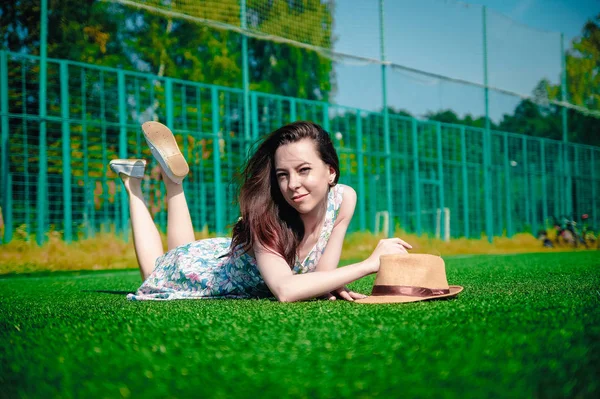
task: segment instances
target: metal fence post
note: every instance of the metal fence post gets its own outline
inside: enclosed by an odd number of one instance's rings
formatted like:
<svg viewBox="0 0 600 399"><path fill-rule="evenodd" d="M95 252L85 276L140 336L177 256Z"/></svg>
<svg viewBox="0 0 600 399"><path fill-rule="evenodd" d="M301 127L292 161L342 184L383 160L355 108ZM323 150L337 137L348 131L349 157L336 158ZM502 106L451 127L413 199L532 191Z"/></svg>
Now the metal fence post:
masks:
<svg viewBox="0 0 600 399"><path fill-rule="evenodd" d="M212 124L213 146L214 177L215 191L215 214L216 234L224 234L224 217L223 198L221 180L220 149L220 139L219 135L220 131L219 110L219 101L217 87L213 86L211 89Z"/></svg>
<svg viewBox="0 0 600 399"><path fill-rule="evenodd" d="M504 155L505 184L505 190L506 212L506 233L509 238L513 236L512 217L511 183L510 174L510 167L508 149L508 137L506 133L503 133Z"/></svg>
<svg viewBox="0 0 600 399"><path fill-rule="evenodd" d="M10 199L9 195L10 185L8 154L9 140L8 93L8 70L7 53L3 49L0 53L0 111L1 117L0 168L0 190L2 194L0 196L2 212L5 225L4 230L4 237L0 237L4 243L8 243L12 236L12 223L8 223L8 219L12 219L12 215L9 214L9 203Z"/></svg>
<svg viewBox="0 0 600 399"><path fill-rule="evenodd" d="M464 236L468 238L470 234L469 227L469 201L468 190L469 186L468 182L467 159L466 144L465 129L464 125L460 127L461 147L461 163L463 186L462 194L463 196L463 208L464 230Z"/></svg>
<svg viewBox="0 0 600 399"><path fill-rule="evenodd" d="M384 25L384 20L383 16L384 8L384 0L380 0L379 3L380 40L381 61L382 61L381 69L382 77L382 92L384 131L384 142L385 162L384 160L385 174L386 202L387 211L389 212L389 219L388 230L386 233L388 237L393 237L395 227L394 220L394 213L392 197L392 171L390 145L390 132L389 115L387 103L387 81L386 77L387 67L385 63Z"/></svg>
<svg viewBox="0 0 600 399"><path fill-rule="evenodd" d="M196 171L198 178L196 186L197 190L195 194L192 198L194 203L194 209L200 209L196 213L192 214L194 225L198 229L203 230L207 228L207 200L206 196L207 188L207 184L205 180L205 166L204 153L206 150L204 146L200 146L200 149L196 144L196 148L199 153L199 160ZM202 92L200 87L196 86L196 117L198 128L202 133L202 137L204 137L204 128L202 123L203 117L201 95Z"/></svg>
<svg viewBox="0 0 600 399"><path fill-rule="evenodd" d="M254 91L252 94L251 92L252 112L252 141L256 141L258 139L259 135L259 120L258 113L259 115L257 94Z"/></svg>
<svg viewBox="0 0 600 399"><path fill-rule="evenodd" d="M47 0L41 0L40 61L39 84L39 141L38 150L39 154L38 161L38 181L36 207L37 217L37 224L36 241L38 245L42 245L45 240L47 214L48 205L47 190L47 134L46 127L47 106L46 102L47 94L47 13Z"/></svg>
<svg viewBox="0 0 600 399"><path fill-rule="evenodd" d="M88 187L90 187L92 181L89 177L89 150L87 126L87 112L86 89L86 74L82 68L80 76L81 76L81 113L82 133L83 167L84 195L84 207L85 237L87 238L95 236L95 227L94 196L90 194Z"/></svg>
<svg viewBox="0 0 600 399"><path fill-rule="evenodd" d="M169 77L163 78L164 85L165 107L165 124L169 129L174 130L173 98L172 80ZM158 213L158 223L162 230L167 232L168 218L167 214L168 212L166 202L164 202L162 209ZM163 184L159 189L161 193L161 195L166 196L166 191L162 191L166 189ZM181 183L185 185L188 183L187 182Z"/></svg>
<svg viewBox="0 0 600 399"><path fill-rule="evenodd" d="M564 186L565 206L564 213L568 215L573 213L572 194L572 187L571 168L569 164L568 147L568 116L567 109L563 106L561 111L562 121L562 128L563 158L564 164L562 165L565 172ZM568 99L567 88L567 81L566 58L564 47L564 34L561 32L560 39L561 63L561 101L565 103Z"/></svg>
<svg viewBox="0 0 600 399"><path fill-rule="evenodd" d="M68 65L66 61L60 61L60 68L61 113L62 125L62 160L63 184L64 240L69 244L72 240L72 201L71 156L70 128L69 123L69 108L70 104L69 97L69 88L68 83L69 79L68 72Z"/></svg>
<svg viewBox="0 0 600 399"><path fill-rule="evenodd" d="M439 194L440 198L439 203L441 215L444 215L445 201L444 179L443 156L443 147L442 140L441 123L436 121L436 129L437 151L438 174L439 188ZM445 224L440 222L440 237L446 237L450 235L450 231L441 233L442 227L443 225L445 230Z"/></svg>
<svg viewBox="0 0 600 399"><path fill-rule="evenodd" d="M483 152L484 184L485 202L484 200L485 214L485 220L486 234L489 242L493 242L493 226L491 180L491 136L490 129L489 106L488 70L487 49L487 19L486 12L487 8L483 5L483 39L484 71L484 90L485 112L485 127L483 144L484 144Z"/></svg>
<svg viewBox="0 0 600 399"><path fill-rule="evenodd" d="M102 191L101 198L102 208L100 209L102 222L101 223L101 232L110 232L111 228L111 222L109 218L109 197L108 178L107 174L108 168L108 143L106 117L106 98L105 91L104 70L100 70L99 83L100 104L101 126L101 141L102 145L101 150L101 155L103 172L101 178L101 183Z"/></svg>
<svg viewBox="0 0 600 399"><path fill-rule="evenodd" d="M579 151L580 147L574 146L574 157L573 161L574 167L573 176L575 179L575 195L576 199L571 212L569 215L574 221L577 217L577 213L581 213L581 207L580 209L581 199L580 191L581 189L581 182L582 178L579 165L580 165L579 160Z"/></svg>
<svg viewBox="0 0 600 399"><path fill-rule="evenodd" d="M244 122L245 155L249 157L250 144L251 138L250 113L249 71L248 54L248 38L245 33L247 27L247 23L246 10L247 12L246 0L241 0L240 14L242 33L242 61L243 83L243 100Z"/></svg>
<svg viewBox="0 0 600 399"><path fill-rule="evenodd" d="M548 208L547 185L546 165L545 158L545 148L544 139L540 138L540 151L541 161L540 159L541 167L542 191L542 202L543 224L544 229L545 225L548 218ZM538 234L535 230L532 234Z"/></svg>
<svg viewBox="0 0 600 399"><path fill-rule="evenodd" d="M13 236L13 205L12 182L12 176L9 172L6 177L7 178L6 195L6 201L5 205L6 209L5 215L6 215L5 221L4 241L7 243L11 241Z"/></svg>
<svg viewBox="0 0 600 399"><path fill-rule="evenodd" d="M524 135L521 140L522 141L523 159L523 167L524 185L523 190L525 193L525 211L526 223L530 226L532 225L531 212L532 205L530 198L531 196L529 180L529 171L527 159L528 158L527 149L527 140Z"/></svg>
<svg viewBox="0 0 600 399"><path fill-rule="evenodd" d="M418 142L417 125L417 120L413 118L411 121L412 145L413 166L414 182L414 192L415 210L414 208L415 216L416 232L419 237L422 233L420 195L421 185L420 181L419 160Z"/></svg>
<svg viewBox="0 0 600 399"><path fill-rule="evenodd" d="M597 216L598 218L597 210L599 205L598 203L598 199L596 195L596 186L598 182L596 181L595 168L595 156L596 150L592 148L591 150L591 176L592 200L591 219L594 226L598 226L598 221Z"/></svg>
<svg viewBox="0 0 600 399"><path fill-rule="evenodd" d="M295 122L297 118L297 103L295 98L291 98L290 101L290 122Z"/></svg>
<svg viewBox="0 0 600 399"><path fill-rule="evenodd" d="M325 131L329 132L330 130L329 108L329 104L328 103L324 103L323 110L323 122L322 126Z"/></svg>
<svg viewBox="0 0 600 399"><path fill-rule="evenodd" d="M365 198L366 194L365 187L365 180L364 157L362 127L362 116L360 110L356 108L356 129L357 135L356 139L357 153L358 185L358 194L359 226L360 230L362 231L366 230L366 207Z"/></svg>
<svg viewBox="0 0 600 399"><path fill-rule="evenodd" d="M123 70L118 70L118 91L119 113L119 158L123 159L128 158L127 143L127 127L126 98L125 75ZM120 210L121 208L120 217L120 229L124 240L128 241L128 200L125 190L120 190Z"/></svg>
<svg viewBox="0 0 600 399"><path fill-rule="evenodd" d="M174 129L174 117L173 94L173 83L171 78L166 77L164 80L165 84L165 95L166 117L166 124L170 129Z"/></svg>

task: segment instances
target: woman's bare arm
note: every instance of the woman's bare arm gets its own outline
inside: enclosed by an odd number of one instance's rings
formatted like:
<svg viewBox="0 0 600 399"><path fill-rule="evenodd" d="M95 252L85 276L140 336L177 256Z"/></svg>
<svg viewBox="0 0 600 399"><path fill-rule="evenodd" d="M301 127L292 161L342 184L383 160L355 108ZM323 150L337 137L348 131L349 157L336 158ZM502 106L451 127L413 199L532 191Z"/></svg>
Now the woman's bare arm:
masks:
<svg viewBox="0 0 600 399"><path fill-rule="evenodd" d="M324 294L367 275L376 272L379 263L370 258L362 262L331 270L300 274L293 274L289 266L281 256L256 244L254 251L259 269L266 284L277 299L282 302L291 302L313 298Z"/></svg>
<svg viewBox="0 0 600 399"><path fill-rule="evenodd" d="M327 294L365 276L376 272L379 268L379 256L388 253L406 253L406 248L411 248L409 244L398 238L385 239L381 240L369 258L362 262L338 268L345 233L353 215L356 203L356 193L350 186L344 186L343 199L337 219L325 250L314 272L303 274L293 274L289 266L282 256L266 248L259 243L254 245L254 252L260 272L266 284L277 299L282 302L290 302L308 299Z"/></svg>
<svg viewBox="0 0 600 399"><path fill-rule="evenodd" d="M337 268L340 260L343 244L347 230L353 216L357 200L357 196L355 191L351 186L343 185L343 199L331 235L324 251L316 267L316 271L325 271L332 270Z"/></svg>

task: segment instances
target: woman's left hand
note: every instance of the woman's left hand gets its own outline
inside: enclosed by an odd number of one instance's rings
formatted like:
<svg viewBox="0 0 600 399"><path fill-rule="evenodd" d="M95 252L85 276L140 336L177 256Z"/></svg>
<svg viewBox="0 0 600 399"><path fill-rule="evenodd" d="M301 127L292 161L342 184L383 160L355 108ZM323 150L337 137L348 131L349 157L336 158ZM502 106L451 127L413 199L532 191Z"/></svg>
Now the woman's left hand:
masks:
<svg viewBox="0 0 600 399"><path fill-rule="evenodd" d="M362 294L351 291L344 286L338 289L332 291L322 296L322 298L329 300L335 300L340 299L349 301L353 301L356 299L360 299L368 297Z"/></svg>

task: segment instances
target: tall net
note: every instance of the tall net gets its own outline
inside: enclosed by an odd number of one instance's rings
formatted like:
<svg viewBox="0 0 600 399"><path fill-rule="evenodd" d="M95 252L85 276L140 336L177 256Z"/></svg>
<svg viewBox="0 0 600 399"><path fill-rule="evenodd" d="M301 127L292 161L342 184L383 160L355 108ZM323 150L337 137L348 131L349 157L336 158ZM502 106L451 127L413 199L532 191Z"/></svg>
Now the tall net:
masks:
<svg viewBox="0 0 600 399"><path fill-rule="evenodd" d="M339 2L314 0L226 0L222 1L103 0L162 17L171 24L178 21L224 30L235 31L252 38L309 49L335 62L335 98L345 105L347 99L358 96L343 92L357 80L358 73L348 74L344 69L377 64L389 65L392 71L410 74L415 83L435 86L439 103L448 108L453 108L454 104L464 107L463 97L458 90L443 85L453 81L468 92L467 86L481 87L485 84L491 89L515 98L514 103L526 98L542 105L544 102L566 107L589 116L600 117L600 112L562 98L560 94L562 53L560 33L535 30L518 23L504 15L477 5L454 1L426 0L418 2L381 2L377 0ZM512 111L508 100L490 105L490 117L498 122L506 111ZM373 86L379 84L375 79L360 79ZM393 92L410 92L410 87L405 89L398 86ZM366 100L359 106L368 109L372 101ZM275 55L270 61L275 63L279 61ZM545 87L552 95L544 96ZM384 12L380 16L380 6L384 6ZM438 80L431 84L431 77ZM453 104L450 98L457 98Z"/></svg>
<svg viewBox="0 0 600 399"><path fill-rule="evenodd" d="M220 29L234 30L252 36L269 40L299 44L315 48L329 49L331 44L330 30L332 23L331 7L333 2L316 0L291 1L279 0L247 0L244 8L239 0L205 0L201 1L191 0L107 0L160 15L170 19L187 21Z"/></svg>
<svg viewBox="0 0 600 399"><path fill-rule="evenodd" d="M3 124L2 157L2 206L7 226L26 226L27 232L68 228L71 214L76 235L109 229L116 219L121 232L127 229L127 203L106 166L110 158L126 156L150 157L140 136L139 124L153 119L170 125L192 165L186 183L195 227L223 234L236 219L236 175L256 140L288 122L303 119L315 121L331 132L340 157L342 180L360 193L352 230L381 231L383 221L396 228L443 237L509 235L523 231L536 232L551 219L589 214L592 225L600 225L600 149L587 145L600 136L597 86L580 69L574 50L565 57L561 34L531 29L487 8L459 2L436 0L409 2L369 0L205 0L104 0L93 3L95 23L85 27L81 54L71 48L45 63L48 78L47 141L40 139L37 98L41 60L16 47L1 52L0 67ZM147 181L148 201L158 223L165 227L166 212L161 185ZM37 179L45 176L52 199L46 203L37 193ZM51 33L52 49L60 48L62 38ZM34 214L43 211L42 228ZM47 161L41 160L34 154L47 153Z"/></svg>

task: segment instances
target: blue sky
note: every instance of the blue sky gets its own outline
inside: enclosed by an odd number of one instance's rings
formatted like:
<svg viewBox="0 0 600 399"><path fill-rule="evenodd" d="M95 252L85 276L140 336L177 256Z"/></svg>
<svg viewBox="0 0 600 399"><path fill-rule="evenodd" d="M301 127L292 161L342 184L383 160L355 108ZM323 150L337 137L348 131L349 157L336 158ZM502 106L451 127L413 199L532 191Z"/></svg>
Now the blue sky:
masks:
<svg viewBox="0 0 600 399"><path fill-rule="evenodd" d="M384 4L385 58L395 63L443 75L480 83L484 82L482 6L487 6L488 84L515 92L529 95L543 77L554 83L559 83L561 65L560 32L564 33L564 48L570 47L572 39L580 35L584 23L600 13L600 0L475 0L471 3L448 0L387 0ZM403 108L420 117L428 111L451 108L461 115L469 113L478 117L484 113L484 97L481 89L391 69L388 73L388 104L397 108ZM336 51L355 54L369 58L380 59L378 0L341 0L336 3L334 30ZM337 89L334 101L339 104L370 110L380 109L382 104L381 67L375 64L346 60L335 65ZM497 122L504 113L511 113L521 98L490 92L490 116Z"/></svg>

